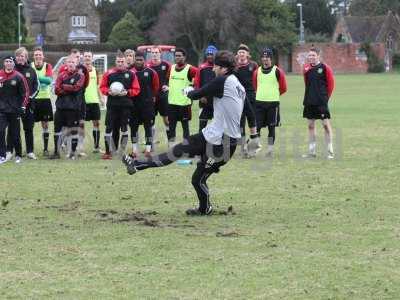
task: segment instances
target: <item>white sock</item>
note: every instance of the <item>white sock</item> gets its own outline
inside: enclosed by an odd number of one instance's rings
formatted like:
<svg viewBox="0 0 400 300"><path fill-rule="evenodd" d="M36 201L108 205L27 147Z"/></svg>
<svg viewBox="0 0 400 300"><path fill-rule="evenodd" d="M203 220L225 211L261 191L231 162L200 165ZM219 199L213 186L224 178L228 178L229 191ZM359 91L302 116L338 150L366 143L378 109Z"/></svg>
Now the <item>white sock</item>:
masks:
<svg viewBox="0 0 400 300"><path fill-rule="evenodd" d="M330 143L328 143L327 147L327 151L331 153L333 153L333 145L331 141Z"/></svg>
<svg viewBox="0 0 400 300"><path fill-rule="evenodd" d="M151 147L153 146L150 145L146 145L145 147L145 151L148 152L150 152L151 151Z"/></svg>
<svg viewBox="0 0 400 300"><path fill-rule="evenodd" d="M79 149L79 151L83 151L84 137L80 135L79 134L78 140L78 144L77 149Z"/></svg>
<svg viewBox="0 0 400 300"><path fill-rule="evenodd" d="M309 147L309 153L314 154L316 153L316 142L310 142Z"/></svg>
<svg viewBox="0 0 400 300"><path fill-rule="evenodd" d="M138 151L138 143L133 143L132 146L132 151L135 153L139 152Z"/></svg>

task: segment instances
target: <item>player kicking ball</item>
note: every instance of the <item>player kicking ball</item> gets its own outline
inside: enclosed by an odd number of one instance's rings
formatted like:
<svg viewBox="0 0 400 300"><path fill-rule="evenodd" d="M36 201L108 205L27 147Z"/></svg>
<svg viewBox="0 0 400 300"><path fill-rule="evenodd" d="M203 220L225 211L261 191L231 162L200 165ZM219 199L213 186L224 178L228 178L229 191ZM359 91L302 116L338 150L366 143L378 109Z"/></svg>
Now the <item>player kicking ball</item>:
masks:
<svg viewBox="0 0 400 300"><path fill-rule="evenodd" d="M197 194L200 206L186 210L187 215L208 215L212 214L213 208L210 202L209 190L207 184L207 179L214 173L219 172L220 168L227 163L234 153L237 145L241 138L240 121L246 95L245 90L235 75L233 74L235 66L235 59L233 53L226 51L221 51L216 54L214 70L217 77L200 89L187 88L183 91L186 96L193 100L209 96L213 96L214 114L214 119L200 133L192 135L185 141L174 146L167 152L144 159L136 159L126 155L123 156L122 161L126 165L128 173L131 175L139 171L149 168L162 167L168 165L185 156L192 156L199 155L201 158L197 165L192 177L192 184Z"/></svg>

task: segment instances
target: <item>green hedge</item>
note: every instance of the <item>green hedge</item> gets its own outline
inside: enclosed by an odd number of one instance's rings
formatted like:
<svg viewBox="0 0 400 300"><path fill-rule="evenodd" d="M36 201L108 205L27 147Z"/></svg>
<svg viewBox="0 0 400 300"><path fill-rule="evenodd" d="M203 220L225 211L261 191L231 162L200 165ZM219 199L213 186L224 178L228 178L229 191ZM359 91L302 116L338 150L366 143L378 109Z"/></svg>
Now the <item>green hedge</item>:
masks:
<svg viewBox="0 0 400 300"><path fill-rule="evenodd" d="M400 72L400 52L398 52L394 54L392 58L392 65L393 69L399 72Z"/></svg>

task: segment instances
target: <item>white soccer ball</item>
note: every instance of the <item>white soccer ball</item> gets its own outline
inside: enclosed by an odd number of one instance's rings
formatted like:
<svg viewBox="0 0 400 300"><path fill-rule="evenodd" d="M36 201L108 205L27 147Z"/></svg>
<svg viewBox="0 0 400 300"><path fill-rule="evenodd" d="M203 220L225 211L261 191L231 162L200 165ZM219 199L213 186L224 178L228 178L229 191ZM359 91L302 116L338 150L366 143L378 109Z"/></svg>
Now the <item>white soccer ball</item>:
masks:
<svg viewBox="0 0 400 300"><path fill-rule="evenodd" d="M110 86L110 92L115 95L117 94L121 94L125 89L123 84L120 82L113 82Z"/></svg>

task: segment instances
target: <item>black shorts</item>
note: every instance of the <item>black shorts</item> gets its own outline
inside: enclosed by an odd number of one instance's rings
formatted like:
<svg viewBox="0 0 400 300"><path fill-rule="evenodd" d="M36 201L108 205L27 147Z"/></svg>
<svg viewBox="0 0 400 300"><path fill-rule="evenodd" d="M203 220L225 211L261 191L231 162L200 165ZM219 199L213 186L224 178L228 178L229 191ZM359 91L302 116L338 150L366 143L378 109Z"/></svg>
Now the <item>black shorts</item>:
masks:
<svg viewBox="0 0 400 300"><path fill-rule="evenodd" d="M259 128L269 126L280 126L280 102L276 101L272 102L258 101L256 101L255 106L256 114L256 118L257 124Z"/></svg>
<svg viewBox="0 0 400 300"><path fill-rule="evenodd" d="M213 107L211 106L206 106L203 108L199 108L199 119L202 120L209 120L213 119L213 112L214 114Z"/></svg>
<svg viewBox="0 0 400 300"><path fill-rule="evenodd" d="M35 105L34 114L35 122L46 121L44 122L53 121L53 109L52 104L50 99L36 99L35 101Z"/></svg>
<svg viewBox="0 0 400 300"><path fill-rule="evenodd" d="M246 97L244 104L243 110L241 118L241 127L244 128L245 126L246 118L248 123L249 128L257 127L256 126L256 115L255 111L254 106L255 101L251 101L250 99L254 99L251 97Z"/></svg>
<svg viewBox="0 0 400 300"><path fill-rule="evenodd" d="M101 117L100 106L98 103L88 103L90 104L86 104L85 115L85 121L95 121L100 120Z"/></svg>
<svg viewBox="0 0 400 300"><path fill-rule="evenodd" d="M85 120L86 118L86 104L84 100L81 102L80 115L80 120Z"/></svg>
<svg viewBox="0 0 400 300"><path fill-rule="evenodd" d="M313 105L305 105L304 107L303 114L303 118L310 119L322 119L320 120L326 119L330 119L331 117L328 105L315 106Z"/></svg>
<svg viewBox="0 0 400 300"><path fill-rule="evenodd" d="M159 94L159 95L156 102L155 103L155 115L159 114L158 113L163 117L169 116L168 115L168 92L162 92L162 90Z"/></svg>
<svg viewBox="0 0 400 300"><path fill-rule="evenodd" d="M187 142L181 143L175 146L172 151L174 156L178 157L182 157L184 155L191 157L198 155L202 156L198 164L198 168L204 168L205 172L210 174L219 172L220 167L226 164L230 160L234 153L238 143L237 139L227 137L223 137L223 145L213 145L207 142L202 132L189 136Z"/></svg>
<svg viewBox="0 0 400 300"><path fill-rule="evenodd" d="M138 100L133 103L132 113L130 117L130 125L135 124L133 123L137 122L140 124L151 122L153 122L155 115L155 109L154 104L151 99L149 100Z"/></svg>
<svg viewBox="0 0 400 300"><path fill-rule="evenodd" d="M169 120L173 120L178 121L188 120L190 121L192 116L191 109L191 105L182 106L169 104L168 107L168 116Z"/></svg>
<svg viewBox="0 0 400 300"><path fill-rule="evenodd" d="M55 113L54 122L54 131L59 133L62 129L62 127L66 127L70 128L79 126L80 116L80 111L78 110L62 110L58 109Z"/></svg>

